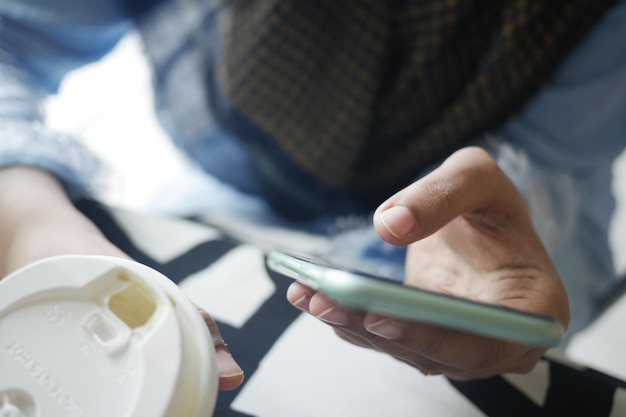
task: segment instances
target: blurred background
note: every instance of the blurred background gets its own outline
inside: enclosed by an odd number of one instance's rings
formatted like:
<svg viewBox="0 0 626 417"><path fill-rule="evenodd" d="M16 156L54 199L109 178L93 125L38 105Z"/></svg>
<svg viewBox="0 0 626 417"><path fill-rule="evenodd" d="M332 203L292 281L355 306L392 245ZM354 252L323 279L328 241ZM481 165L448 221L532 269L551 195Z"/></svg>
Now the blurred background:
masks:
<svg viewBox="0 0 626 417"><path fill-rule="evenodd" d="M184 158L165 136L154 115L149 71L141 52L141 47L137 35L131 34L124 38L113 52L97 63L76 70L66 78L58 95L50 98L46 104L49 124L54 128L72 133L79 137L109 164L113 179L109 187L102 192L100 200L114 206L135 211L147 210L158 193L159 186L174 177L185 175L187 169ZM567 352L571 358L626 380L626 324L626 296L622 298L588 329L573 340ZM626 156L622 155L615 165L616 178L614 189L618 204L618 211L613 220L611 241L615 254L615 266L622 275L626 269Z"/></svg>

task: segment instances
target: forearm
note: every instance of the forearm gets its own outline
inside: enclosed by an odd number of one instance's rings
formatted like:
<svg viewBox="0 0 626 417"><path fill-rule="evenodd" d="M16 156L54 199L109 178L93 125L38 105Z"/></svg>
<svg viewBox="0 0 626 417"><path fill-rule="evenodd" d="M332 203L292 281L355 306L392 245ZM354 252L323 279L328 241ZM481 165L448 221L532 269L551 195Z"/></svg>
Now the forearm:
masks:
<svg viewBox="0 0 626 417"><path fill-rule="evenodd" d="M50 174L36 169L18 166L0 169L0 277L31 262L50 256L74 253L110 255L115 256L125 256L122 252L107 241L97 228L73 206L58 180Z"/></svg>

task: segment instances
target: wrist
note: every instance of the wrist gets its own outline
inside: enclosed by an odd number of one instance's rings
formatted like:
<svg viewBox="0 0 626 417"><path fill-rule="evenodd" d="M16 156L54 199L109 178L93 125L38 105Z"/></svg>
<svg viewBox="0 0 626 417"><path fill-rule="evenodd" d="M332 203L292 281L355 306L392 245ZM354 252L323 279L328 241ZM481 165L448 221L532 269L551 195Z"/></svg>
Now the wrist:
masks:
<svg viewBox="0 0 626 417"><path fill-rule="evenodd" d="M117 256L125 256L122 252L109 242L92 223L75 208L67 196L58 180L50 174L36 169L22 167L0 168L0 277L5 275L31 262L50 256L66 254L97 254Z"/></svg>

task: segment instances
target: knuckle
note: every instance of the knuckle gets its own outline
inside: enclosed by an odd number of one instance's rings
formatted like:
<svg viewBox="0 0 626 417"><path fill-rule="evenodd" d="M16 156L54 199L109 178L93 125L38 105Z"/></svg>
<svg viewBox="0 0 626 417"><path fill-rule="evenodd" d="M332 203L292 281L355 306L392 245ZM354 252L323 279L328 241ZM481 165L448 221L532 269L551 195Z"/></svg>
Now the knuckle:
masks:
<svg viewBox="0 0 626 417"><path fill-rule="evenodd" d="M423 201L430 201L432 206L442 208L447 210L455 206L453 199L454 193L452 189L452 185L444 182L431 182L424 185L423 193L426 197Z"/></svg>
<svg viewBox="0 0 626 417"><path fill-rule="evenodd" d="M416 348L420 353L420 354L428 357L435 356L440 352L445 342L445 338L442 332L436 330L427 333L422 337L417 340L417 344Z"/></svg>
<svg viewBox="0 0 626 417"><path fill-rule="evenodd" d="M509 355L511 351L511 345L507 342L497 340L493 342L491 349L482 349L477 352L474 360L468 363L467 371L472 372L479 372L497 368L502 365L505 360Z"/></svg>

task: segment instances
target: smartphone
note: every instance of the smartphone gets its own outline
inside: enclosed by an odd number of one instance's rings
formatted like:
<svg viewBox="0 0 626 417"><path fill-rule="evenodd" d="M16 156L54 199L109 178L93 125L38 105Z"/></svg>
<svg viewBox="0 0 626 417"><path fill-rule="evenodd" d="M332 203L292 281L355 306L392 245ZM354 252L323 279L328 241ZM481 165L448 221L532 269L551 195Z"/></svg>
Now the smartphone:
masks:
<svg viewBox="0 0 626 417"><path fill-rule="evenodd" d="M563 326L555 319L491 304L484 303L427 290L405 286L400 282L378 277L364 272L344 268L298 254L274 250L266 254L266 265L272 271L289 278L294 279L322 293L342 306L363 311L372 312L397 318L427 323L442 327L525 344L544 347L553 347L559 343L563 335Z"/></svg>

